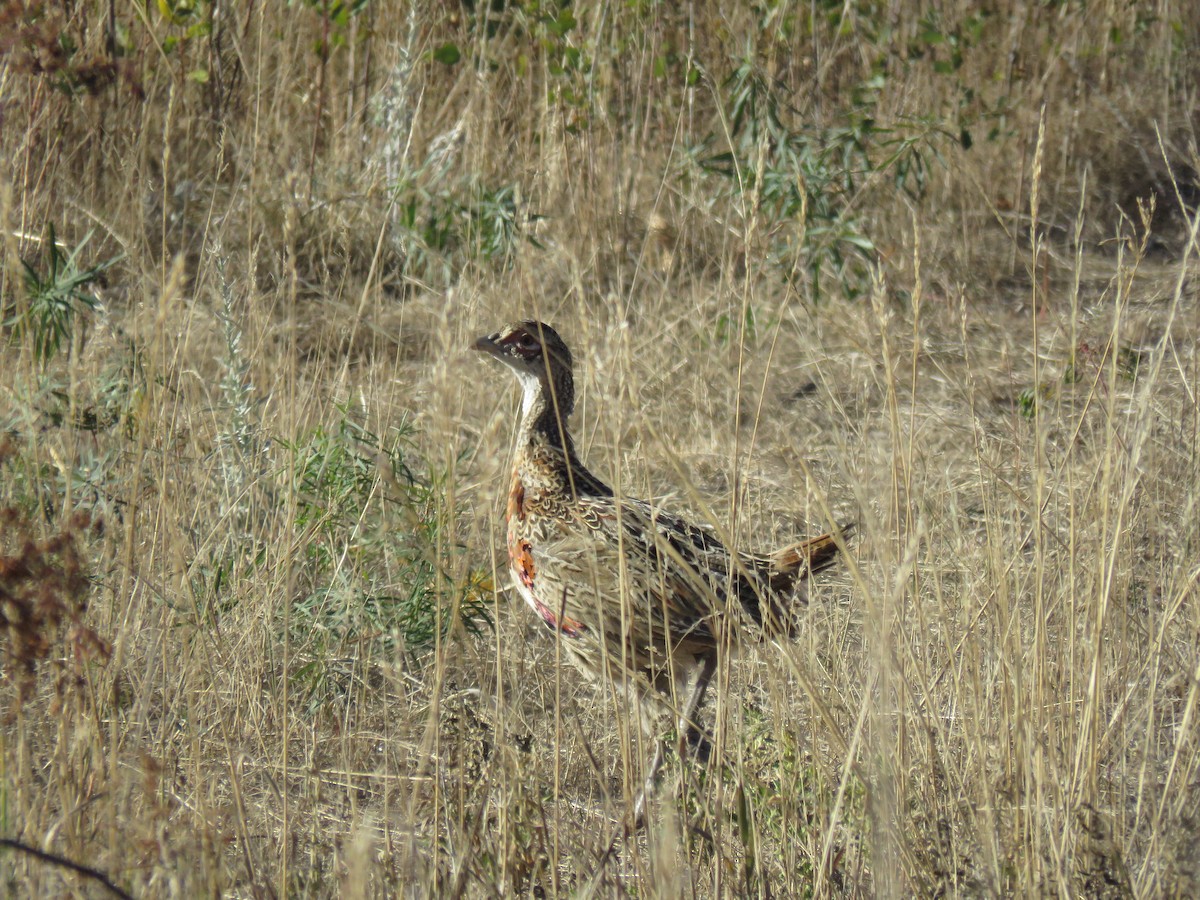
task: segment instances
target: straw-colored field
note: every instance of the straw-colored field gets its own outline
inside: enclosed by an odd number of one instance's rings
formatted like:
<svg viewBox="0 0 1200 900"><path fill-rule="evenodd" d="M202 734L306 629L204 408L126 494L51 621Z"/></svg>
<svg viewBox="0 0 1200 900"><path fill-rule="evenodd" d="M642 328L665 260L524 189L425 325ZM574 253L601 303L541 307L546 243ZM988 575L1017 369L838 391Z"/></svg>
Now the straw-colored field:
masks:
<svg viewBox="0 0 1200 900"><path fill-rule="evenodd" d="M563 0L426 4L187 0L127 3L0 3L0 637L1 891L8 896L153 897L500 896L1195 896L1200 890L1200 306L1196 289L1200 27L1189 2L957 2L567 3ZM723 663L705 713L717 755L707 772L672 760L644 832L621 837L650 749L615 691L585 683L508 585L502 521L519 391L509 373L468 350L475 337L530 316L552 323L574 350L579 404L572 423L582 458L620 491L714 525L744 547L768 550L850 519L859 525L846 562L817 581L793 642L753 646Z"/></svg>

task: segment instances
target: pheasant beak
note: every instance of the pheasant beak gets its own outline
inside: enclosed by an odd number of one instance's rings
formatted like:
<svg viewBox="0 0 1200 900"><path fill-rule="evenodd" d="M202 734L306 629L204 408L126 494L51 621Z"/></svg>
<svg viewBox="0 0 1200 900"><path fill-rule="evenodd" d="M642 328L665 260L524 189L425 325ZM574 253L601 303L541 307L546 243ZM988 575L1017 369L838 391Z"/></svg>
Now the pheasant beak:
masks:
<svg viewBox="0 0 1200 900"><path fill-rule="evenodd" d="M499 357L503 352L496 339L499 337L499 332L488 336L481 336L472 344L471 349L488 353Z"/></svg>

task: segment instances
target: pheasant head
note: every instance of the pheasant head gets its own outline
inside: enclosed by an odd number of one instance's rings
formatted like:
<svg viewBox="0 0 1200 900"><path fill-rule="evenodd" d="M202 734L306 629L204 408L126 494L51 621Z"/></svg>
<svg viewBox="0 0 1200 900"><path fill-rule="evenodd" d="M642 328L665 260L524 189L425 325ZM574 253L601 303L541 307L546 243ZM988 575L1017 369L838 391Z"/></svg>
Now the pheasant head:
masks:
<svg viewBox="0 0 1200 900"><path fill-rule="evenodd" d="M515 372L523 389L522 419L524 428L535 427L550 433L565 433L565 423L574 407L572 359L569 349L554 329L539 321L528 320L509 324L496 333L478 338L473 345L473 349L488 353L500 360Z"/></svg>

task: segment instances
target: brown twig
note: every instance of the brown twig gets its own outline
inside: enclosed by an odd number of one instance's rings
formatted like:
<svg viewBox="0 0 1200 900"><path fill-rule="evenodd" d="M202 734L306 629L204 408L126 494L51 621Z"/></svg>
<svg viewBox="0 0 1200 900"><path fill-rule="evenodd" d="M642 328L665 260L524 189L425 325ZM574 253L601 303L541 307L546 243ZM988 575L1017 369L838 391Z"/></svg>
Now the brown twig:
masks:
<svg viewBox="0 0 1200 900"><path fill-rule="evenodd" d="M119 887L104 873L98 870L55 854L44 851L15 839L7 838L0 838L0 847L7 847L28 854L44 862L68 869L98 882L108 889L112 894L124 900L133 900L133 896Z"/></svg>

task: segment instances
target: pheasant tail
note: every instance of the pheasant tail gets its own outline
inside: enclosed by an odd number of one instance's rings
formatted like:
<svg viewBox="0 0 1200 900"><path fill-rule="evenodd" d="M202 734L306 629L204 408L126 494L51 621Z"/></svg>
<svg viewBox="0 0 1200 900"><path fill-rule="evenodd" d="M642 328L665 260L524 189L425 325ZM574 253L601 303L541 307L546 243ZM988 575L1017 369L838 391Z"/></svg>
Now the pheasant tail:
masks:
<svg viewBox="0 0 1200 900"><path fill-rule="evenodd" d="M825 533L779 550L770 556L771 568L770 584L774 591L786 591L797 582L833 566L839 552L839 548L833 533ZM838 525L842 538L848 537L855 531L855 522Z"/></svg>

